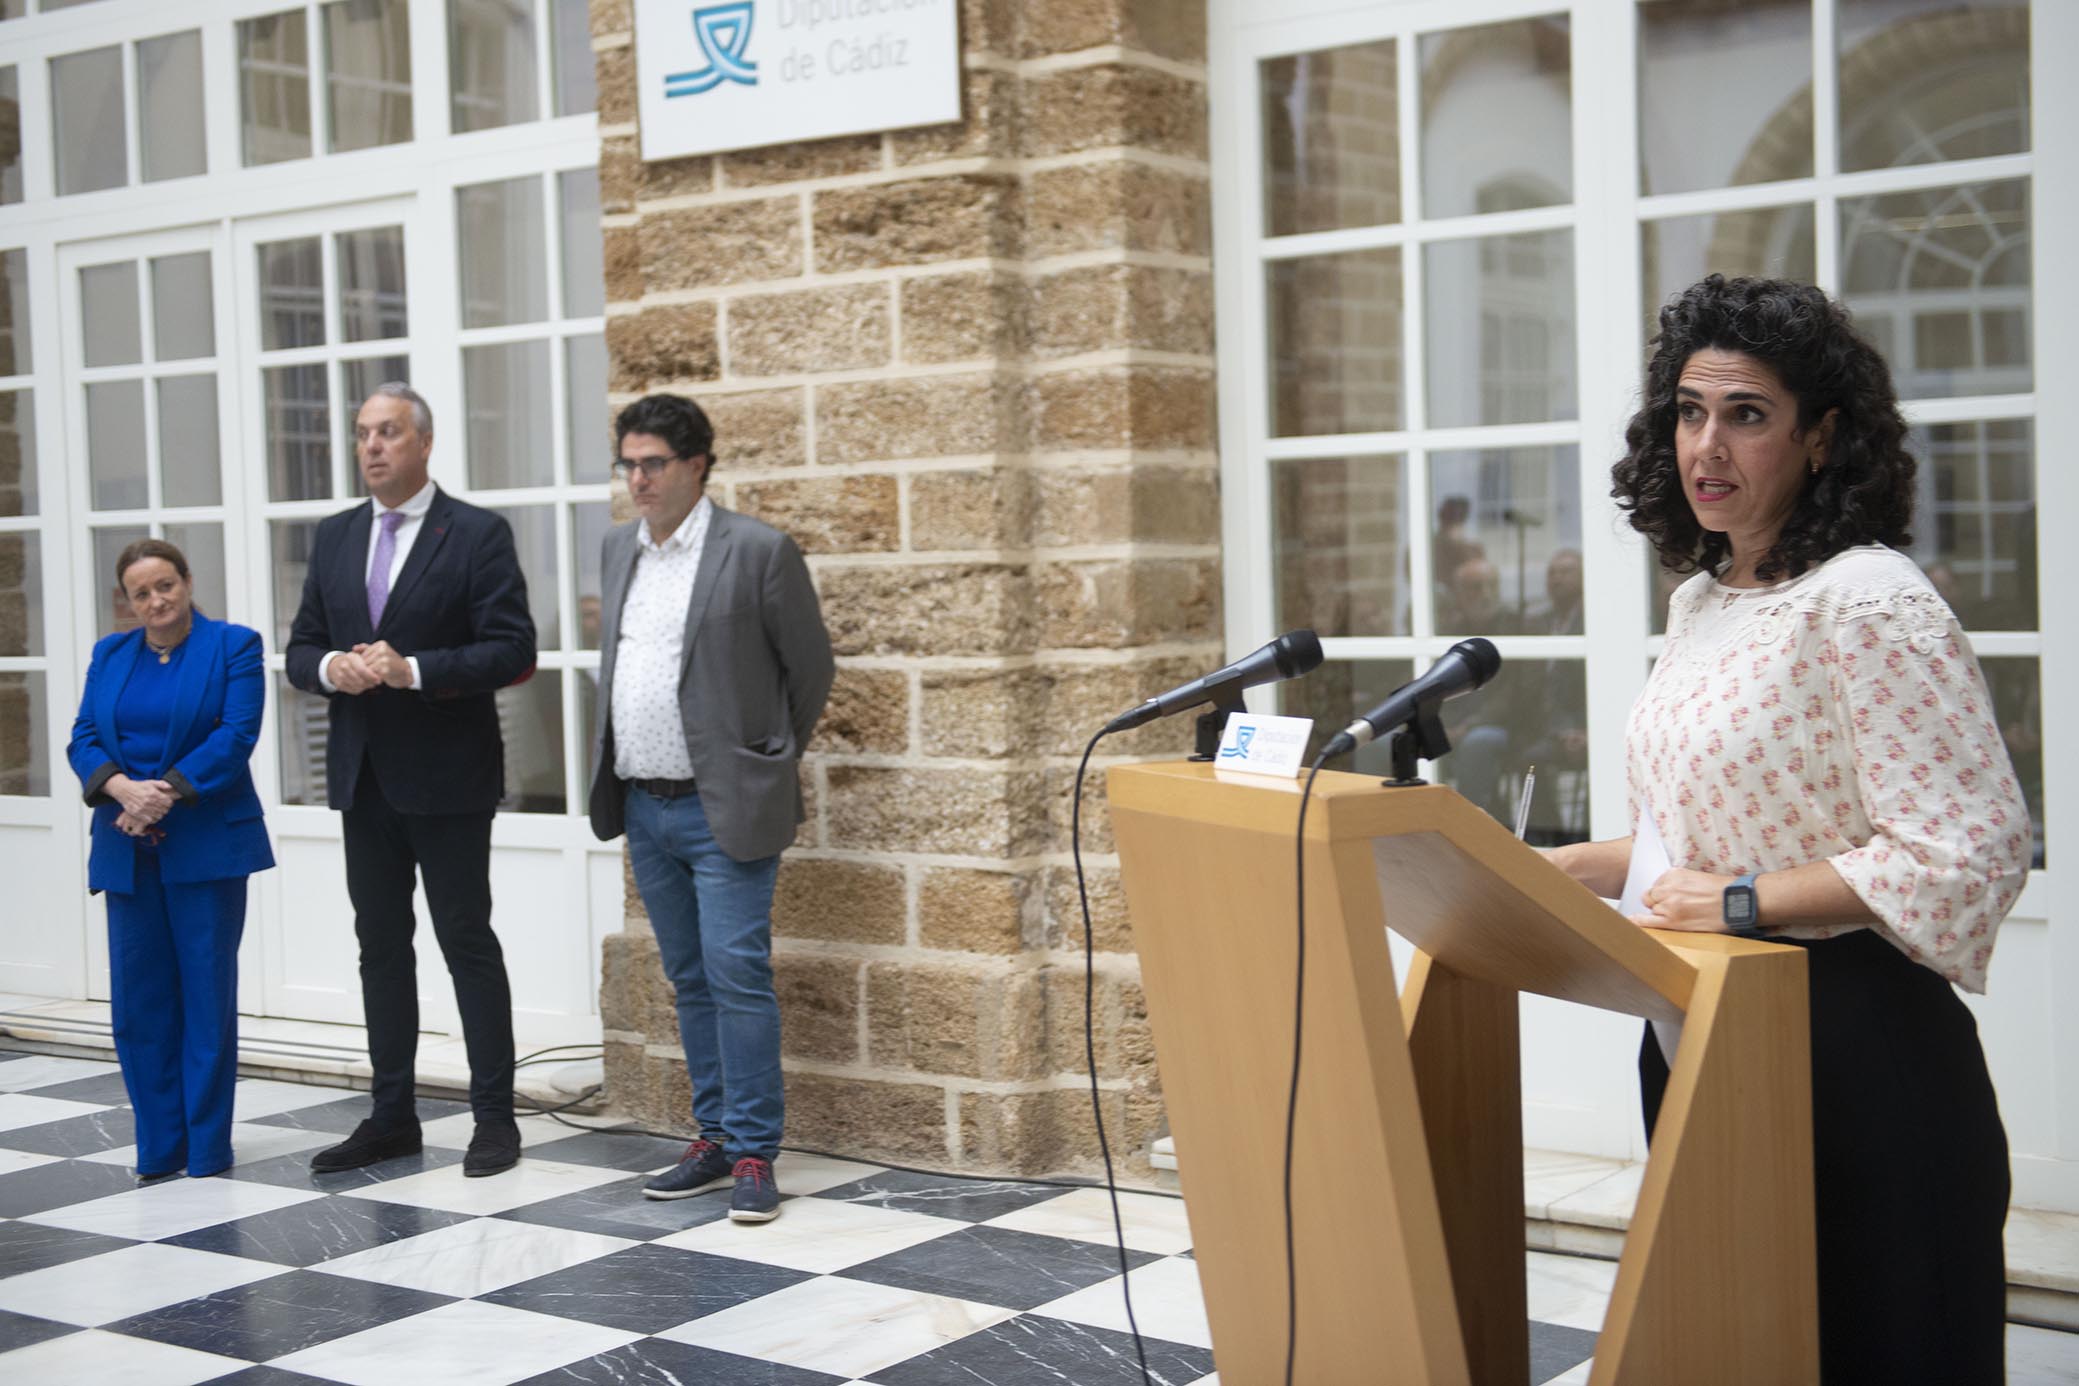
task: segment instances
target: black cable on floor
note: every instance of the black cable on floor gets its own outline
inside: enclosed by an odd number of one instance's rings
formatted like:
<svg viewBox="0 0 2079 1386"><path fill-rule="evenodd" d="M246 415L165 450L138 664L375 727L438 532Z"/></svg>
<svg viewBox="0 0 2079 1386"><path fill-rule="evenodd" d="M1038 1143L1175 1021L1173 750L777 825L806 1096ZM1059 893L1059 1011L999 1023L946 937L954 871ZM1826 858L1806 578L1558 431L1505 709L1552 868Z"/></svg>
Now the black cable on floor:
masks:
<svg viewBox="0 0 2079 1386"><path fill-rule="evenodd" d="M1297 1343L1297 1281L1292 1199L1296 1114L1300 1086L1306 945L1305 910L1305 874L1306 844L1304 826L1315 780L1328 757L1325 753L1313 760L1299 806L1296 834L1296 960L1294 994L1292 1064L1285 1119L1282 1186L1285 1254L1288 1287L1287 1302L1287 1347L1284 1375L1285 1386L1293 1386Z"/></svg>

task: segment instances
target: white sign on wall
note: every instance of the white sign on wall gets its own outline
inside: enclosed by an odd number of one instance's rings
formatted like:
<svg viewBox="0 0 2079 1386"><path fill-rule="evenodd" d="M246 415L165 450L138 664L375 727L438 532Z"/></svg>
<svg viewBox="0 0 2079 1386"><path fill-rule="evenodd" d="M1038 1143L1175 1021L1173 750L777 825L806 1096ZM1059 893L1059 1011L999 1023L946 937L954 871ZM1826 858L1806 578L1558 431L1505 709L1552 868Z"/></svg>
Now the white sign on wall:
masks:
<svg viewBox="0 0 2079 1386"><path fill-rule="evenodd" d="M961 114L960 56L957 33L958 0L636 0L634 15L642 158L653 160L955 121Z"/></svg>

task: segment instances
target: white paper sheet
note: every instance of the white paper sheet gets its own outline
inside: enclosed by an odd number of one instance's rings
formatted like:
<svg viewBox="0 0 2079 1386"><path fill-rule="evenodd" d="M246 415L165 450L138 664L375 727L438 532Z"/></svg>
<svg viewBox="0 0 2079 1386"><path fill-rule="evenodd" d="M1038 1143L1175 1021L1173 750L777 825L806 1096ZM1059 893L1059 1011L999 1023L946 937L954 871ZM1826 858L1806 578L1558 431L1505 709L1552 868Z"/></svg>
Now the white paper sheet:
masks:
<svg viewBox="0 0 2079 1386"><path fill-rule="evenodd" d="M1622 896L1616 908L1628 917L1648 913L1642 899L1646 890L1673 866L1667 848L1650 813L1642 812L1634 828L1632 853ZM1656 1038L1666 1062L1672 1068L1682 1029L1680 1021L1651 1021Z"/></svg>

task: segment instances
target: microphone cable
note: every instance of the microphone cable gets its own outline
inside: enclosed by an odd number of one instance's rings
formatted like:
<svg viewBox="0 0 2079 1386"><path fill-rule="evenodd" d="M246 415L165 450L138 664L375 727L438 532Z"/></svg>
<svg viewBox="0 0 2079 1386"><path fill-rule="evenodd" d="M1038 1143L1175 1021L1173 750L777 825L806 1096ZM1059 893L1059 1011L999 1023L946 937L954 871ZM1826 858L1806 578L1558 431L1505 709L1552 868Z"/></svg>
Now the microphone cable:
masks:
<svg viewBox="0 0 2079 1386"><path fill-rule="evenodd" d="M1292 1198L1296 1116L1300 1087L1306 947L1305 906L1305 845L1304 828L1315 780L1331 754L1324 750L1312 762L1300 801L1295 839L1296 950L1291 1077L1286 1107L1283 1153L1282 1191L1287 1289L1287 1346L1284 1371L1285 1386L1293 1386L1297 1344L1297 1279Z"/></svg>
<svg viewBox="0 0 2079 1386"><path fill-rule="evenodd" d="M1093 735L1082 754L1072 792L1072 852L1080 907L1085 949L1084 1036L1094 1123L1103 1163L1106 1189L1109 1197L1121 1273L1121 1287L1130 1334L1133 1340L1143 1386L1153 1386L1144 1343L1133 1307L1128 1259L1118 1192L1102 1109L1094 1037L1094 932L1080 845L1081 800L1088 764L1096 746L1112 729L1108 726Z"/></svg>

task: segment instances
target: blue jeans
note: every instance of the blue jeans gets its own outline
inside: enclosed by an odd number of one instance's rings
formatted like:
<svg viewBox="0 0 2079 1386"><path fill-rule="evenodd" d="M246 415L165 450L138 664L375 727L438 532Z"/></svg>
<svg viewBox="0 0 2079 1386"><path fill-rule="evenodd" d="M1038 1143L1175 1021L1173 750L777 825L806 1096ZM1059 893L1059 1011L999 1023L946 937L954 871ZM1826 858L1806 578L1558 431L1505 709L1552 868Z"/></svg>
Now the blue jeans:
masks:
<svg viewBox="0 0 2079 1386"><path fill-rule="evenodd" d="M783 1128L784 1098L780 1056L780 1015L772 981L770 913L780 856L738 863L718 846L696 793L664 800L632 787L627 791L626 820L633 873L658 941L663 967L675 990L677 1019L691 1084L693 1114L705 1138L719 1141L733 1158L775 1158Z"/></svg>

